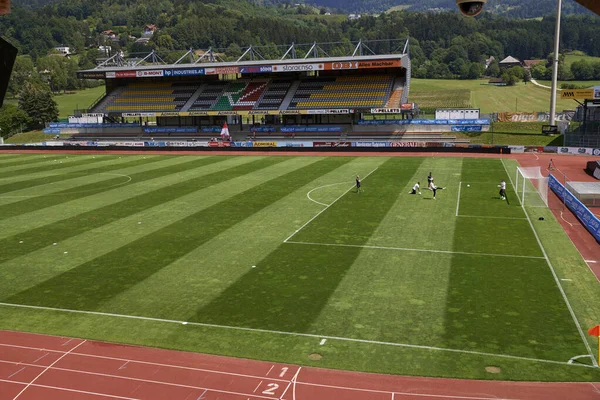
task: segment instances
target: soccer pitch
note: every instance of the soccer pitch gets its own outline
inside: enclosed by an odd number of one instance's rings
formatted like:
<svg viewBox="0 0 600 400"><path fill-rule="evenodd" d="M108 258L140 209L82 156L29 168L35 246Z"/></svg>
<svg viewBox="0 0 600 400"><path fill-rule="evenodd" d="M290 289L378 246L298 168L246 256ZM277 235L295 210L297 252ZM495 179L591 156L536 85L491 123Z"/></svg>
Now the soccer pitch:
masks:
<svg viewBox="0 0 600 400"><path fill-rule="evenodd" d="M406 157L210 156L7 154L0 156L0 329L13 329L334 368L400 374L489 379L580 381L600 379L595 363L596 345L585 331L599 322L600 285L547 208L522 208L511 185L517 165L516 161L484 158ZM430 171L441 190L434 201L425 179ZM497 186L501 179L508 181L507 201L500 201ZM421 181L422 196L408 194L415 182ZM355 192L354 176L362 177L362 193ZM485 368L498 367L501 373L489 374Z"/></svg>

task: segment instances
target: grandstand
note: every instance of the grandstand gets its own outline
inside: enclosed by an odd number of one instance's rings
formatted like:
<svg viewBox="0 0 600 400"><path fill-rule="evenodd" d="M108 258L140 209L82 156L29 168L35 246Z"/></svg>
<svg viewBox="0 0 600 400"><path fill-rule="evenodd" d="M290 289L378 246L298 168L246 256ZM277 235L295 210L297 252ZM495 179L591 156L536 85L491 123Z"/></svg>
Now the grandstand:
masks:
<svg viewBox="0 0 600 400"><path fill-rule="evenodd" d="M414 132L429 139L443 131L450 131L450 127L432 126L406 126L399 123L414 116L416 104L408 103L411 67L407 42L401 54L365 55L356 51L349 57L309 57L273 60L222 62L199 60L185 64L157 64L132 66L125 62L79 71L78 76L84 79L104 79L106 83L106 94L87 110L80 112L84 116L102 117L103 124L83 127L69 126L49 129L48 133L61 133L70 128L75 138L100 139L128 136L140 139L146 136L172 138L187 138L197 136L213 136L226 121L234 138L261 137L284 137L306 134L311 137L334 139L353 137L387 136L388 140L401 140ZM127 129L121 129L118 124L137 122L137 130L128 124ZM382 119L382 124L362 123L370 119Z"/></svg>

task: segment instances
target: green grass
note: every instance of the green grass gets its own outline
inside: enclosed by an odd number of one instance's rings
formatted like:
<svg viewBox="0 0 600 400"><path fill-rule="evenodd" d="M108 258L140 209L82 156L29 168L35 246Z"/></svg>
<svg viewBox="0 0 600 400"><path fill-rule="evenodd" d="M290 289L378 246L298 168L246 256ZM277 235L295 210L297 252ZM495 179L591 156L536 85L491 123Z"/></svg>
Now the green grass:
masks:
<svg viewBox="0 0 600 400"><path fill-rule="evenodd" d="M74 92L70 92L66 94L58 94L54 96L54 99L57 103L59 111L59 118L65 118L73 114L74 109L86 109L97 99L105 93L105 87L103 86L92 88Z"/></svg>
<svg viewBox="0 0 600 400"><path fill-rule="evenodd" d="M487 85L487 80L446 80L424 79L412 79L409 100L418 104L421 109L433 109L443 107L469 107L479 108L482 113L503 112L548 112L550 107L550 89L539 88L532 84L525 84L521 82L511 87L499 87ZM574 101L557 99L557 110L574 109ZM470 93L468 105L466 90ZM454 98L451 93L455 93Z"/></svg>
<svg viewBox="0 0 600 400"><path fill-rule="evenodd" d="M493 159L394 157L263 157L71 155L0 155L0 328L39 332L333 368L399 374L489 379L598 381L600 370L567 364L571 357L588 353L523 210L509 185L509 203L498 200L496 183L514 175L515 162ZM600 285L547 209L527 209L558 276L572 279L564 288L580 323L587 328L599 320ZM407 195L411 186L431 171L443 189L433 201L431 192L423 189L423 196ZM354 175L363 177L363 193L353 191ZM489 375L484 368L493 365L501 368L501 374ZM310 353L321 353L321 361L309 360ZM166 321L126 318L133 315ZM15 307L9 304L43 307L48 309ZM64 310L90 311L96 314L68 312Z"/></svg>
<svg viewBox="0 0 600 400"><path fill-rule="evenodd" d="M5 143L10 144L38 143L53 139L56 135L45 134L40 130L35 130L16 134L7 139L5 139ZM60 134L62 140L72 135L70 134Z"/></svg>
<svg viewBox="0 0 600 400"><path fill-rule="evenodd" d="M570 67L574 62L579 61L584 59L589 62L596 62L600 61L600 57L586 56L588 55L582 54L580 53L582 52L577 52L574 54L566 54L565 57L565 65L567 65L570 69Z"/></svg>

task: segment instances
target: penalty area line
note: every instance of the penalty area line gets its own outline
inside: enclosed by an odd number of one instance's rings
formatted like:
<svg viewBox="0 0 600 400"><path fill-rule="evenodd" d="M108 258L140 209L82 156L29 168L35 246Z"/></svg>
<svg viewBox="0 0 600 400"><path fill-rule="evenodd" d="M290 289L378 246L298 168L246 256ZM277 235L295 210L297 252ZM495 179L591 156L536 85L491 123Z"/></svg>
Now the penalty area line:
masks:
<svg viewBox="0 0 600 400"><path fill-rule="evenodd" d="M389 250L413 252L420 252L437 253L450 254L473 255L481 256L502 257L537 259L544 260L544 257L519 255L502 254L486 253L464 252L440 250L393 247L368 245L359 245L345 244L327 243L305 242L288 241L284 243L290 244L309 245L321 246L344 247L374 249Z"/></svg>
<svg viewBox="0 0 600 400"><path fill-rule="evenodd" d="M354 343L370 344L377 345L425 350L432 351L474 355L478 356L495 357L518 360L538 362L562 365L570 365L576 367L596 368L596 367L583 364L568 364L567 362L501 354L437 347L421 345L371 340L317 334L290 332L264 329L241 327L221 325L197 322L187 322L186 326L192 326L259 333L272 334L285 336L315 338ZM181 325L184 321L129 315L91 311L64 309L48 307L6 303L0 302L0 306L56 312L68 313L109 317L176 324Z"/></svg>
<svg viewBox="0 0 600 400"><path fill-rule="evenodd" d="M526 216L532 231L533 232L538 245L541 250L543 255L562 296L564 301L573 320L579 333L583 343L591 359L594 368L598 368L598 363L594 356L588 341L566 294L559 278L550 260L538 234L525 207L521 203L521 206ZM514 182L502 158L500 160L515 192L518 192Z"/></svg>

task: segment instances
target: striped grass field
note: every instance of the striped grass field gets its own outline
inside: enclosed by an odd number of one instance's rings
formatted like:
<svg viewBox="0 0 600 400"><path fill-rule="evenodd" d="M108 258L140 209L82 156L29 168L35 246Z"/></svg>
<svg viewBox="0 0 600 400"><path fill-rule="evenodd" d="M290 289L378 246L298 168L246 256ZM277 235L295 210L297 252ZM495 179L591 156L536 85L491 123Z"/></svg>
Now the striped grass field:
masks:
<svg viewBox="0 0 600 400"><path fill-rule="evenodd" d="M600 286L547 208L522 208L509 184L509 203L498 199L497 182L513 176L517 164L511 160L462 158L376 157L314 157L106 155L1 155L0 163L0 329L22 330L332 368L386 373L488 379L584 381L599 380L600 370L593 367L594 342L583 333L599 320ZM431 192L423 188L421 196L407 194L417 180L425 186L429 171L444 188L433 201ZM354 176L362 176L364 192L355 193ZM502 369L498 375L485 372L488 365ZM313 352L323 356L318 362L309 358Z"/></svg>

